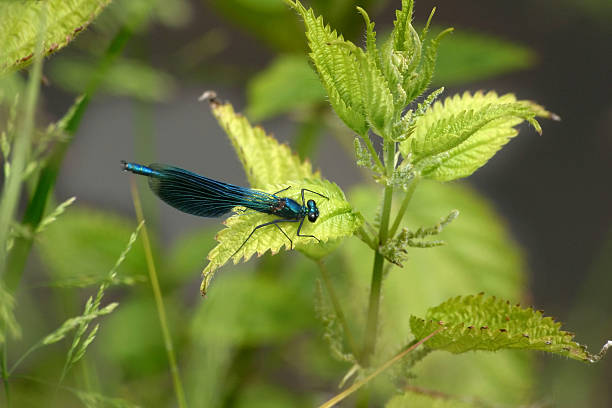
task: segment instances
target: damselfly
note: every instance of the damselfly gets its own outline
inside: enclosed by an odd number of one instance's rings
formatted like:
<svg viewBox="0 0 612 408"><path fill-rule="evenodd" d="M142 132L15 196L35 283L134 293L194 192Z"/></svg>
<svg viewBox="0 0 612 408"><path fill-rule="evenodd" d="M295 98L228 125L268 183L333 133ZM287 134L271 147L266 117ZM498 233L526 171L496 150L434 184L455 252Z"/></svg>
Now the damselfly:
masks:
<svg viewBox="0 0 612 408"><path fill-rule="evenodd" d="M296 236L313 238L320 242L314 235L300 234L305 218L313 223L319 218L319 211L315 201L311 199L306 201L303 193L308 192L329 199L324 195L308 189L301 189L302 205L290 198L276 196L290 188L285 188L273 194L268 193L217 181L180 168L162 164L152 164L148 166L122 161L122 169L137 174L147 176L151 190L161 199L171 206L186 213L204 217L217 217L227 214L236 207L243 207L263 213L274 215L281 218L258 225L253 230L232 256L240 250L258 229L272 225L276 226L289 241L292 249L293 242L278 223L290 222L299 223Z"/></svg>

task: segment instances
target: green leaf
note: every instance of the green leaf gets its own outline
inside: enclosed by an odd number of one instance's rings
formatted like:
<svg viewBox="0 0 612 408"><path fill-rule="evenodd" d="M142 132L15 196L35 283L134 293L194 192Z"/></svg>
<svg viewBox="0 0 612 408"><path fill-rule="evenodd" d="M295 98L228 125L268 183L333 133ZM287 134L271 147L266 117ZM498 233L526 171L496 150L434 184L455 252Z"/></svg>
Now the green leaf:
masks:
<svg viewBox="0 0 612 408"><path fill-rule="evenodd" d="M244 30L247 30L257 38L272 48L286 52L292 52L303 47L303 43L299 25L295 20L293 13L279 0L209 0L206 5L213 7L222 15Z"/></svg>
<svg viewBox="0 0 612 408"><path fill-rule="evenodd" d="M462 29L455 32L439 46L435 73L433 79L436 84L448 86L477 80L481 81L485 79L532 66L535 61L535 54L525 46L515 44L484 33L469 32Z"/></svg>
<svg viewBox="0 0 612 408"><path fill-rule="evenodd" d="M36 243L37 247L44 263L49 267L54 283L73 286L81 286L85 284L92 284L105 280L108 272L115 264L118 256L125 248L125 237L130 235L135 228L133 221L110 213L106 213L98 210L85 209L77 206L73 207L43 231ZM142 245L135 245L127 255L121 267L121 276L128 278L143 276L146 267Z"/></svg>
<svg viewBox="0 0 612 408"><path fill-rule="evenodd" d="M313 235L323 243L331 243L331 246L321 248L318 240L308 237L297 237L297 230L299 223L284 223L280 225L283 230L292 240L296 248L306 251L308 255L319 258L332 250L336 240L352 235L362 222L362 217L357 213L353 212L342 191L337 185L326 180L316 179L304 179L267 186L262 190L273 193L290 186L289 190L283 192L283 196L301 202L300 189L305 188L325 195L328 199L316 196L311 193L306 192L305 197L314 196L321 215L313 225L306 220L300 233L306 235ZM224 222L227 228L219 232L216 238L220 243L207 254L209 262L203 272L204 278L202 285L202 293L206 292L215 270L231 259L237 264L242 258L246 261L256 253L259 257L269 250L275 255L281 248L290 249L290 242L276 227L270 226L260 229L236 252L249 236L256 226L279 219L278 217L253 211L249 211L231 217ZM318 247L318 250L309 248L310 246Z"/></svg>
<svg viewBox="0 0 612 408"><path fill-rule="evenodd" d="M289 180L298 180L319 177L319 172L313 172L310 162L306 160L302 162L297 155L292 153L289 146L280 143L271 136L267 135L262 127L252 127L248 120L243 116L234 112L233 108L229 103L225 104L212 103L211 107L214 115L227 134L244 168L249 182L252 187L257 188L272 184L284 183Z"/></svg>
<svg viewBox="0 0 612 408"><path fill-rule="evenodd" d="M289 55L281 55L268 67L256 75L248 84L247 93L248 104L247 115L254 120L262 120L277 115L299 109L307 108L325 101L326 94L314 71L303 56Z"/></svg>
<svg viewBox="0 0 612 408"><path fill-rule="evenodd" d="M381 301L381 314L384 318L377 342L378 356L375 361L383 362L394 356L405 345L411 331L407 313L424 316L428 308L460 293L476 293L483 291L504 298L520 298L526 285L525 265L518 247L508 232L504 222L495 212L492 206L464 183L444 183L422 180L413 196L402 227L413 229L438 223L441 217L455 209L460 209L461 215L436 237L445 241L447 245L427 250L411 250L403 269L390 264L383 286L384 296ZM432 353L411 369L411 375L417 375L421 386L456 395L469 395L506 404L527 403L532 393L531 388L536 381L532 363L534 355L514 350L507 350L494 353L473 353L458 355L447 353ZM343 284L337 287L346 315L351 317L357 327L364 323L363 312L368 303L364 293L368 293L373 256L362 241L352 239L344 242L340 249L347 276L342 277ZM374 188L361 187L347 193L352 206L370 220L376 212L379 194ZM395 201L399 207L402 198L398 195Z"/></svg>
<svg viewBox="0 0 612 408"><path fill-rule="evenodd" d="M421 393L416 390L414 391L408 391L392 398L386 403L385 408L468 408L483 407L480 403L476 404L465 402L452 398L448 395L434 391L425 390Z"/></svg>
<svg viewBox="0 0 612 408"><path fill-rule="evenodd" d="M40 15L47 4L47 27L43 43L43 54L48 55L69 44L75 37L79 33L85 29L111 0L74 0L69 2L62 0L49 0L44 2L40 1L6 1L0 3L0 41L3 51L0 57L0 74L24 67L32 61L38 35L37 30L38 25L31 23L40 21Z"/></svg>
<svg viewBox="0 0 612 408"><path fill-rule="evenodd" d="M140 62L123 59L118 59L108 70L102 80L101 89L107 93L133 97L145 101L162 101L168 99L176 87L174 79L168 74ZM84 59L68 58L63 57L56 60L51 64L49 73L53 81L65 89L74 92L83 92L97 73L97 65Z"/></svg>
<svg viewBox="0 0 612 408"><path fill-rule="evenodd" d="M542 131L534 117L556 118L557 117L531 101L517 101L514 95L510 94L499 96L494 92L470 94L466 92L461 96L457 95L445 99L444 103L437 102L422 116L417 119L413 136L400 144L400 150L405 158L410 156L416 170L426 177L440 181L447 181L468 176L484 164L506 143L519 132L514 127L526 119L538 132Z"/></svg>
<svg viewBox="0 0 612 408"><path fill-rule="evenodd" d="M411 315L410 322L412 331L416 338L422 338L441 326L445 328L427 343L427 347L438 350L445 350L456 354L476 350L496 351L502 349L523 349L545 351L592 363L595 357L586 351L586 347L573 341L574 334L560 330L561 323L555 322L552 318L543 316L542 312L510 304L510 302L481 294L453 298L427 311L425 320Z"/></svg>
<svg viewBox="0 0 612 408"><path fill-rule="evenodd" d="M357 59L352 50L351 46L356 47L351 43L344 40L342 36L325 24L322 18L315 15L312 9L306 10L298 0L288 2L302 17L307 30L306 35L311 52L310 56L329 97L330 102L333 108L346 125L360 135L364 135L367 130L367 124L364 109L364 97L362 89L362 79Z"/></svg>

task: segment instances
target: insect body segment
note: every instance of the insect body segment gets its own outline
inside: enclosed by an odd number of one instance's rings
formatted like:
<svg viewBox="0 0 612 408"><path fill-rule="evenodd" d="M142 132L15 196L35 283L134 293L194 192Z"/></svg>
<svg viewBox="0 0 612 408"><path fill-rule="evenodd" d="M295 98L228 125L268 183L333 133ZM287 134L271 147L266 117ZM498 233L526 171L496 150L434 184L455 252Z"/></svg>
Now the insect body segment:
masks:
<svg viewBox="0 0 612 408"><path fill-rule="evenodd" d="M296 236L313 238L319 241L315 236L300 234L303 223L306 218L313 223L319 218L319 211L315 201L310 199L306 202L304 192L314 193L328 200L328 197L308 189L301 189L302 204L290 198L276 196L280 193L289 189L288 187L273 194L268 193L217 181L188 171L180 168L162 164L152 164L148 166L122 161L122 168L126 171L141 175L147 176L151 190L161 199L171 206L181 211L191 214L204 217L218 217L229 213L236 207L245 207L259 212L277 216L279 219L256 226L244 242L232 256L238 252L258 229L274 224L290 242L293 249L293 242L278 224L285 222L299 222Z"/></svg>

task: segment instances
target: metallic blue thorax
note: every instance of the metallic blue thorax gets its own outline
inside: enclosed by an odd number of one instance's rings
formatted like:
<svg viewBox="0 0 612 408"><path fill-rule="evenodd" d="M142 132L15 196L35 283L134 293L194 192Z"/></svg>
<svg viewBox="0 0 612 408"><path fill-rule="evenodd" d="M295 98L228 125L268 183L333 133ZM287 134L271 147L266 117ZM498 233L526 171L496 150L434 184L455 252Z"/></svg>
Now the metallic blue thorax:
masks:
<svg viewBox="0 0 612 408"><path fill-rule="evenodd" d="M294 200L289 198L279 198L278 205L265 212L271 214L276 215L283 218L290 219L299 219L305 217L308 212L308 208L304 207Z"/></svg>

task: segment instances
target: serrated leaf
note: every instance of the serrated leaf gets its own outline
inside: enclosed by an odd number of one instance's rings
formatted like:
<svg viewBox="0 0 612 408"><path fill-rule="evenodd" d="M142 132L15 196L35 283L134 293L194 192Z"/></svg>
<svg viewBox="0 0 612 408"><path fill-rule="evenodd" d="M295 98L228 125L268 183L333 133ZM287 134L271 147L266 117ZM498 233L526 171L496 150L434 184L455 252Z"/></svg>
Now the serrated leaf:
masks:
<svg viewBox="0 0 612 408"><path fill-rule="evenodd" d="M295 247L306 252L311 256L321 257L334 248L335 241L341 238L352 235L362 222L362 217L357 213L353 212L342 191L337 185L326 180L316 179L303 179L293 182L270 185L262 190L270 192L276 192L290 186L289 190L283 192L283 197L289 197L301 203L301 189L305 188L327 196L328 200L306 191L305 196L315 200L319 209L320 215L314 224L305 220L301 231L302 235L313 235L324 244L332 243L328 248L322 247L317 240L309 237L297 237L297 229L300 222L284 222L279 225L292 241ZM203 272L204 278L201 292L205 293L212 279L214 271L231 259L236 263L243 259L248 260L256 253L259 257L270 250L273 255L283 248L290 249L292 245L284 234L272 225L260 229L240 248L256 226L279 219L278 217L253 211L248 211L243 214L238 213L225 221L227 228L219 232L216 238L220 243L207 254L209 262ZM314 252L309 250L311 245L318 247Z"/></svg>
<svg viewBox="0 0 612 408"><path fill-rule="evenodd" d="M326 94L315 72L304 56L284 55L279 57L269 66L255 76L248 84L247 93L248 102L247 115L254 120L262 120L266 118L301 108L306 108L325 101Z"/></svg>
<svg viewBox="0 0 612 408"><path fill-rule="evenodd" d="M582 361L593 361L593 356L587 352L585 347L573 341L574 334L560 330L561 324L531 308L522 308L518 305L512 305L510 302L481 294L453 298L427 311L425 320L411 315L410 322L412 331L416 338L421 338L441 326L445 328L427 343L428 348L448 351L456 354L476 350L496 351L503 349L516 349L539 350L559 354Z"/></svg>
<svg viewBox="0 0 612 408"><path fill-rule="evenodd" d="M283 183L289 180L297 180L318 177L320 173L312 171L312 167L309 161L301 161L297 155L292 153L288 145L280 144L276 139L266 134L262 127L252 127L248 120L243 116L234 112L233 106L229 104L211 104L212 111L221 126L227 134L245 170L250 185L255 188L261 188L268 185Z"/></svg>
<svg viewBox="0 0 612 408"><path fill-rule="evenodd" d="M56 0L43 1L9 1L0 3L0 43L3 51L0 57L0 74L12 70L24 67L32 61L38 36L38 24L32 22L38 22L46 4L47 24L43 44L44 55L50 54L64 47L72 41L78 33L85 29L111 0L76 0L70 1Z"/></svg>
<svg viewBox="0 0 612 408"><path fill-rule="evenodd" d="M386 361L405 345L410 326L406 313L424 316L428 308L460 293L476 293L482 291L504 298L519 298L526 285L525 266L518 247L506 229L504 220L499 217L489 203L463 183L440 183L422 179L413 196L402 227L416 228L436 224L443 215L447 214L454 208L460 209L461 215L439 235L448 245L429 250L412 250L404 270L391 264L383 284L384 296L381 301L381 314L384 318L377 342L379 356L376 361ZM447 353L431 353L411 370L418 376L420 386L456 395L470 395L487 400L517 405L527 402L536 379L532 364L534 355L516 350L508 350L495 353L473 353L458 355ZM368 293L373 255L360 240L346 240L340 250L350 275L343 278L344 294L339 294L347 315L352 316L359 322L367 303L362 294ZM369 220L376 213L378 193L373 188L361 188L348 194L350 203ZM399 203L402 198L398 195L394 201Z"/></svg>
<svg viewBox="0 0 612 408"><path fill-rule="evenodd" d="M362 80L358 62L350 47L352 43L346 42L342 36L325 24L322 18L315 15L312 9L307 9L297 0L288 2L302 17L307 30L306 35L311 52L310 56L329 97L330 103L340 118L344 121L346 125L360 135L364 135L367 130L367 126L364 108L364 97L361 86Z"/></svg>
<svg viewBox="0 0 612 408"><path fill-rule="evenodd" d="M506 143L518 133L514 127L525 120L529 122L540 132L539 126L535 120L536 116L554 118L555 116L533 102L527 101L517 101L514 95L510 94L499 96L494 92L471 94L467 92L461 96L457 95L447 98L443 102L437 102L422 116L416 122L413 136L400 144L400 150L405 157L412 154L412 161L415 166L425 177L441 181L447 181L468 176L484 164Z"/></svg>

